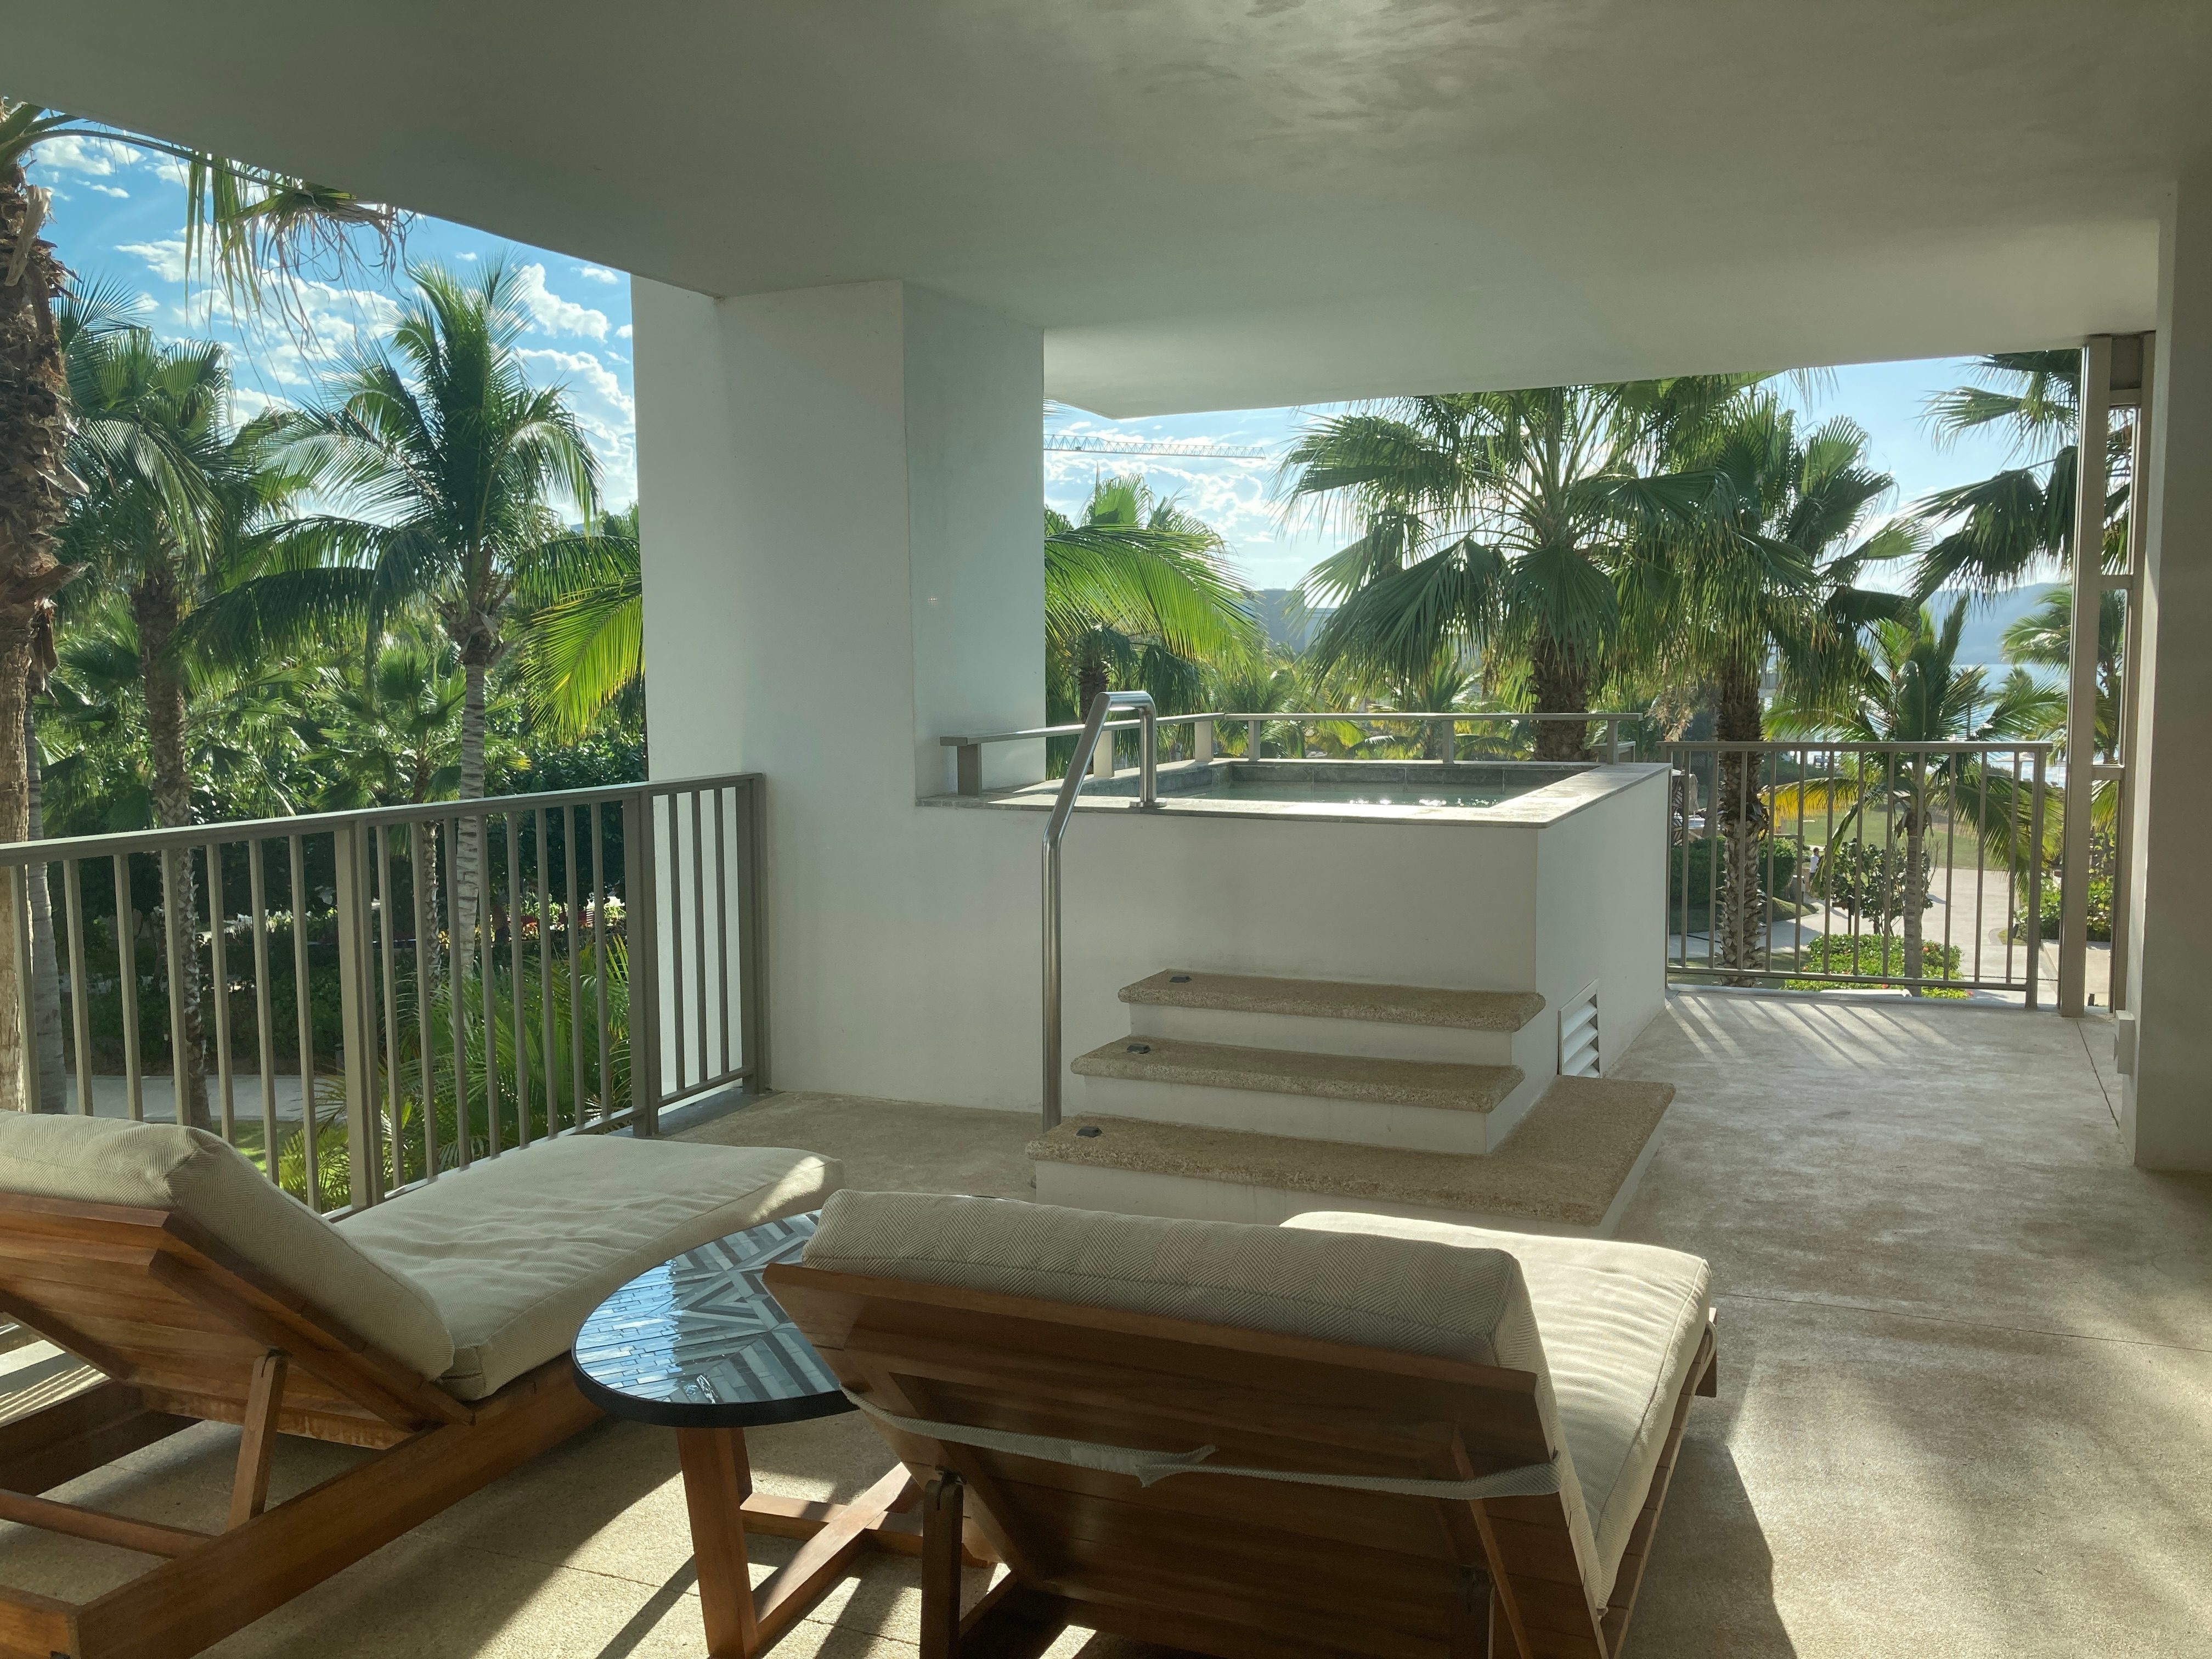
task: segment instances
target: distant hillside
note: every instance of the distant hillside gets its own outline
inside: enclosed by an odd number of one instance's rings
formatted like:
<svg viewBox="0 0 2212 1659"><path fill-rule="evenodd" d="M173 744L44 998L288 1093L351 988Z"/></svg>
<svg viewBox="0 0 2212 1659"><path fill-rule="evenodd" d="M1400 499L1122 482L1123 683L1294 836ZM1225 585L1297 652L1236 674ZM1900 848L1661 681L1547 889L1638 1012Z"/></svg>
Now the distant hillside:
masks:
<svg viewBox="0 0 2212 1659"><path fill-rule="evenodd" d="M2061 583L2032 584L1988 598L1971 597L1958 658L1961 665L2002 665L2004 660L2000 640L2005 627L2037 607L2045 595ZM1333 613L1329 609L1302 610L1296 589L1268 588L1252 592L1255 610L1272 645L1303 651L1320 626ZM1960 595L1958 590L1940 590L1930 601L1930 608L1939 619Z"/></svg>
<svg viewBox="0 0 2212 1659"><path fill-rule="evenodd" d="M1988 598L1970 599L1957 659L1961 665L2001 665L2005 662L2000 641L2004 629L2037 607L2047 593L2062 584L2044 583L2029 585ZM1940 590L1932 599L1929 608L1939 620L1960 595L1954 590Z"/></svg>
<svg viewBox="0 0 2212 1659"><path fill-rule="evenodd" d="M1253 591L1250 596L1270 645L1303 652L1319 627L1333 611L1328 609L1307 611L1301 606L1296 589L1271 588Z"/></svg>

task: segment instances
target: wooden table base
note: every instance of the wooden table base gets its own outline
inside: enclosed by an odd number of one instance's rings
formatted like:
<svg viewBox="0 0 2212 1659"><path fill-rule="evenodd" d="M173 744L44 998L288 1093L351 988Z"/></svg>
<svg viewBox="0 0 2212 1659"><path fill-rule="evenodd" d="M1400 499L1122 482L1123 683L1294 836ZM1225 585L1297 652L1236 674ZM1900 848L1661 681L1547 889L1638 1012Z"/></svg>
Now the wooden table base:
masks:
<svg viewBox="0 0 2212 1659"><path fill-rule="evenodd" d="M742 1429L678 1429L678 1438L709 1656L714 1659L752 1659L785 1632L847 1571L856 1554L869 1547L919 1555L921 1550L921 1494L901 1466L896 1466L851 1504L814 1503L754 1493ZM805 1539L788 1561L755 1589L750 1584L745 1538L746 1531Z"/></svg>

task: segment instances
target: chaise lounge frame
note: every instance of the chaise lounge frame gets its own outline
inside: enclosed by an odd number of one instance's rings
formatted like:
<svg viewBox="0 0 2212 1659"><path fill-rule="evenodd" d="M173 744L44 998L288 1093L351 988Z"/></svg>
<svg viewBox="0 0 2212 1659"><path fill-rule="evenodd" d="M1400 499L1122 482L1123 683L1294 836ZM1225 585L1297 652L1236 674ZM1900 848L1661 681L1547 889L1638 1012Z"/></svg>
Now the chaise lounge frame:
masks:
<svg viewBox="0 0 2212 1659"><path fill-rule="evenodd" d="M271 1281L179 1212L0 1193L0 1310L100 1370L107 1380L0 1429L0 1518L162 1558L157 1566L83 1604L0 1587L0 1659L179 1659L209 1646L594 1421L601 1413L575 1389L565 1355L535 1368L484 1400L466 1403L362 1341L306 1299ZM204 1419L243 1425L225 1531L212 1533L153 1523L37 1495ZM382 1455L271 1508L265 1506L272 1448L281 1432L372 1449Z"/></svg>
<svg viewBox="0 0 2212 1659"><path fill-rule="evenodd" d="M1142 1487L1133 1478L879 1426L924 1491L922 1659L1022 1659L1042 1653L1069 1623L1228 1659L1614 1659L1625 1638L1692 1396L1717 1392L1714 1335L1709 1323L1670 1419L1664 1448L1606 1607L1591 1601L1561 1496L1448 1499L1209 1474L1179 1474ZM1318 1473L1463 1481L1547 1459L1533 1373L1098 1308L793 1266L774 1267L764 1279L850 1393L878 1410L929 1423L1177 1452L1212 1444L1222 1463ZM957 1548L963 1516L981 1528L1010 1572L963 1618Z"/></svg>

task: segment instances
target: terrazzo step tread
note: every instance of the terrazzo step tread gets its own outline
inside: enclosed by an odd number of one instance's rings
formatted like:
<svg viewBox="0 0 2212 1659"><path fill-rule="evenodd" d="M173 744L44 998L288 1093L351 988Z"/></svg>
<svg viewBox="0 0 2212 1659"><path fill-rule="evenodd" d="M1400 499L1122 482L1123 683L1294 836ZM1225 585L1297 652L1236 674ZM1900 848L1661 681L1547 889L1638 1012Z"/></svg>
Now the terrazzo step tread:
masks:
<svg viewBox="0 0 2212 1659"><path fill-rule="evenodd" d="M1228 1045L1152 1036L1118 1039L1074 1059L1071 1069L1079 1075L1139 1082L1223 1088L1313 1097L1365 1103L1488 1113L1510 1097L1525 1076L1518 1066L1444 1061L1413 1060Z"/></svg>
<svg viewBox="0 0 2212 1659"><path fill-rule="evenodd" d="M1543 997L1534 992L1462 990L1402 985L1297 979L1170 969L1121 988L1118 995L1122 1002L1228 1012L1337 1018L1500 1032L1516 1032L1534 1019L1546 1006Z"/></svg>
<svg viewBox="0 0 2212 1659"><path fill-rule="evenodd" d="M1291 1193L1509 1216L1580 1228L1600 1224L1674 1097L1672 1084L1633 1080L1559 1077L1498 1150L1484 1156L1437 1153L1109 1117L1073 1117L1027 1144L1030 1159L1267 1188Z"/></svg>

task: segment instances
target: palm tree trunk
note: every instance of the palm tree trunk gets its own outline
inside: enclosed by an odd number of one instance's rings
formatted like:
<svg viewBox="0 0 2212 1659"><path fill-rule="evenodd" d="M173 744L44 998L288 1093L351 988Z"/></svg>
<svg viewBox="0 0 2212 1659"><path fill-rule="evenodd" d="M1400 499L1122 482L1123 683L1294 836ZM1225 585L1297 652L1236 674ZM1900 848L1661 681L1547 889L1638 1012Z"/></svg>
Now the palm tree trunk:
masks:
<svg viewBox="0 0 2212 1659"><path fill-rule="evenodd" d="M67 1109L67 1085L57 953L49 887L44 870L37 870L29 883L33 970L33 1001L37 1083L35 1110L59 1113ZM41 764L33 723L27 718L25 733L28 840L44 839Z"/></svg>
<svg viewBox="0 0 2212 1659"><path fill-rule="evenodd" d="M1763 884L1762 861L1767 843L1767 816L1759 795L1759 759L1755 750L1718 753L1716 810L1722 843L1721 884L1711 897L1712 959L1723 969L1723 982L1740 986L1756 985L1755 973L1768 964L1769 896ZM1736 665L1721 677L1717 690L1716 738L1722 742L1757 742L1763 735L1757 665Z"/></svg>
<svg viewBox="0 0 2212 1659"><path fill-rule="evenodd" d="M1537 713L1570 713L1587 710L1589 670L1579 650L1546 636L1539 639L1531 652L1532 684ZM1533 748L1537 760L1577 762L1587 759L1587 726L1571 721L1538 721Z"/></svg>
<svg viewBox="0 0 2212 1659"><path fill-rule="evenodd" d="M156 818L162 827L180 827L192 823L186 740L185 692L182 675L169 647L180 619L177 587L166 563L156 563L131 591L134 617L137 624ZM173 1079L180 1123L204 1129L212 1127L207 1101L195 878L191 852L180 848L164 857L164 920L161 952L165 982L173 970L167 941L172 925L179 936L174 988L182 1030L172 1033Z"/></svg>
<svg viewBox="0 0 2212 1659"><path fill-rule="evenodd" d="M464 800L482 799L485 787L486 685L488 665L464 652L465 693L458 795ZM482 906L483 869L483 821L478 817L461 820L461 832L454 854L453 875L458 927L452 945L459 962L463 952L471 949Z"/></svg>
<svg viewBox="0 0 2212 1659"><path fill-rule="evenodd" d="M30 672L37 658L50 648L51 596L76 573L54 557L53 539L75 483L63 459L69 428L64 368L51 308L66 276L50 244L37 238L46 193L28 188L20 164L0 168L0 843L23 840L28 827L27 779L22 740ZM29 968L16 957L17 921L11 887L0 883L0 1109L21 1109L26 1103L20 974Z"/></svg>
<svg viewBox="0 0 2212 1659"><path fill-rule="evenodd" d="M1078 662L1076 677L1077 706L1074 717L1079 720L1087 718L1089 710L1097 696L1109 690L1109 668L1103 653L1085 648Z"/></svg>
<svg viewBox="0 0 2212 1659"><path fill-rule="evenodd" d="M1922 995L1920 982L1923 976L1923 949L1929 872L1925 868L1924 805L1916 798L1907 808L1902 891L1903 908L1902 927L1905 979L1912 995Z"/></svg>

